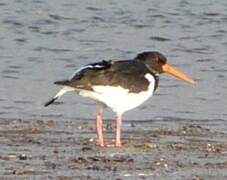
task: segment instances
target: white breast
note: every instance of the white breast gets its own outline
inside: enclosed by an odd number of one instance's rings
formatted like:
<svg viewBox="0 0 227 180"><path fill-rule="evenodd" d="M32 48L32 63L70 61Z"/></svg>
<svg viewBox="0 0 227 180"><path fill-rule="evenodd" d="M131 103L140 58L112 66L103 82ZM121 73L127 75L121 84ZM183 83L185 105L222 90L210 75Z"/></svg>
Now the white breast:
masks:
<svg viewBox="0 0 227 180"><path fill-rule="evenodd" d="M102 102L108 106L115 112L120 114L124 112L134 108L138 106L148 99L153 94L154 90L155 81L154 77L150 74L146 74L145 77L149 82L150 83L148 88L146 91L142 91L138 93L132 93L127 89L125 89L119 86L118 87L108 86L93 86L93 91L89 91L81 90L80 95L94 99Z"/></svg>

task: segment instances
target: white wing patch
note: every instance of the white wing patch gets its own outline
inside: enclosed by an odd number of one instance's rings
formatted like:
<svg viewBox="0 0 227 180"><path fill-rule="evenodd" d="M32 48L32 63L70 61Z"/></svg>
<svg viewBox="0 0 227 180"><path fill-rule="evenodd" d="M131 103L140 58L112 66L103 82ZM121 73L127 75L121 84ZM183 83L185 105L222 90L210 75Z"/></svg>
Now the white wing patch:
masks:
<svg viewBox="0 0 227 180"><path fill-rule="evenodd" d="M84 66L80 68L73 73L69 79L71 79L78 74L83 70L88 68L92 68L92 66L90 65L86 65L88 66Z"/></svg>
<svg viewBox="0 0 227 180"><path fill-rule="evenodd" d="M87 65L80 68L73 73L69 79L71 79L75 76L80 74L81 72L82 71L86 69L98 68L102 68L105 66L98 64L94 65Z"/></svg>
<svg viewBox="0 0 227 180"><path fill-rule="evenodd" d="M103 86L99 85L97 86L93 86L94 91L90 91L84 90L80 91L80 95L91 98L104 103L111 108L114 112L118 113L122 113L138 106L148 99L153 94L154 90L155 81L154 76L148 73L144 76L150 83L148 88L146 91L142 91L138 93L132 93L127 89L125 89L119 86L118 87L108 86Z"/></svg>

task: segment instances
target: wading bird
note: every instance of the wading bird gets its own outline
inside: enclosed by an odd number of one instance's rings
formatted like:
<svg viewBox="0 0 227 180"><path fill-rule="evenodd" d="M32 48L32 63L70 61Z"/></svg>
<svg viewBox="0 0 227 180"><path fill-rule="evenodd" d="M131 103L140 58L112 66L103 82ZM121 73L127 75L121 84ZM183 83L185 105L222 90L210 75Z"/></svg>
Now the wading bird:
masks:
<svg viewBox="0 0 227 180"><path fill-rule="evenodd" d="M96 118L96 122L98 139L98 143L101 147L105 146L103 135L103 113L106 107L110 107L117 115L116 124L116 135L115 146L118 147L122 146L121 139L121 135L122 117L123 113L140 105L153 95L158 86L159 78L159 74L166 73L186 82L193 84L196 82L182 72L167 63L166 57L158 52L152 51L150 52L145 52L138 54L135 58L130 60L108 61L102 61L85 65L76 71L71 78L64 80L55 82L55 84L64 86L49 102L45 103L45 106L50 105L57 99L67 92L72 91L78 92L80 96L88 97L96 101L100 106L99 112Z"/></svg>

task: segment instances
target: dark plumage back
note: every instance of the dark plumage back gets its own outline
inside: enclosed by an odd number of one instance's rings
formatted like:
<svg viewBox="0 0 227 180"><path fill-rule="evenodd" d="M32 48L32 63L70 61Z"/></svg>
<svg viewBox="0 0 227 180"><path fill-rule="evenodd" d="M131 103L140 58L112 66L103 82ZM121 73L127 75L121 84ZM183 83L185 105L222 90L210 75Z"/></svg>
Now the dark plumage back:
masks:
<svg viewBox="0 0 227 180"><path fill-rule="evenodd" d="M87 65L79 71L78 70L71 79L68 80L58 81L54 84L70 86L79 89L93 90L92 86L102 85L103 86L120 86L126 89L129 89L130 92L139 92L142 90L147 90L149 84L148 80L144 78L146 73L151 73L146 66L142 63L137 61L131 60L126 60L122 61L104 61L97 63L89 64Z"/></svg>

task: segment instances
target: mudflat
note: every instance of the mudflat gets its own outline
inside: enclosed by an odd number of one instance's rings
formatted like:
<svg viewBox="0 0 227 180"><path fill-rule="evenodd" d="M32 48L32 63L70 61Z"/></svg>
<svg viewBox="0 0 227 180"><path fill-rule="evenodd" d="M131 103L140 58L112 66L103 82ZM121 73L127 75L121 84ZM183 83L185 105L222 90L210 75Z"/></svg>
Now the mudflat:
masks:
<svg viewBox="0 0 227 180"><path fill-rule="evenodd" d="M227 179L227 135L223 129L226 125L224 120L204 120L168 119L161 120L133 121L124 121L123 132L123 148L117 148L113 147L115 124L115 120L107 120L105 126L105 136L107 147L103 148L98 147L96 143L96 135L95 120L89 119L84 120L80 119L74 121L64 120L42 120L4 119L0 119L0 179L77 179L119 179L193 179L197 180L208 179Z"/></svg>

